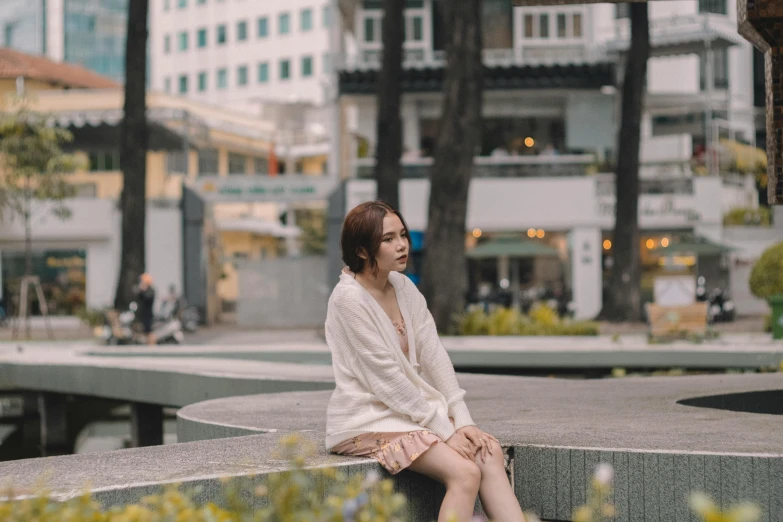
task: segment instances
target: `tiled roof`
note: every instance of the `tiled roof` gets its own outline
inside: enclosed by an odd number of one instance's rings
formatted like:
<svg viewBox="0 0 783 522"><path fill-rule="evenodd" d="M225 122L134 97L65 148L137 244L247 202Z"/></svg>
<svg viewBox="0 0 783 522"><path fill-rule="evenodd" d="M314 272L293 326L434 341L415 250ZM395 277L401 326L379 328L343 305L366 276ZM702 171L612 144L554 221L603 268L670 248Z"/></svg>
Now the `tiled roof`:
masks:
<svg viewBox="0 0 783 522"><path fill-rule="evenodd" d="M484 76L484 86L485 90L512 89L568 88L579 89L597 89L605 85L615 85L615 65L610 62L576 64L496 67L485 67ZM439 92L442 88L444 68L404 69L402 82L404 92ZM354 71L341 71L339 75L340 94L367 94L376 92L378 70L356 70Z"/></svg>
<svg viewBox="0 0 783 522"><path fill-rule="evenodd" d="M26 54L9 48L0 47L0 79L12 79L20 77L42 81L54 85L67 88L115 88L120 85L113 80L105 77L78 65L55 62L45 57Z"/></svg>

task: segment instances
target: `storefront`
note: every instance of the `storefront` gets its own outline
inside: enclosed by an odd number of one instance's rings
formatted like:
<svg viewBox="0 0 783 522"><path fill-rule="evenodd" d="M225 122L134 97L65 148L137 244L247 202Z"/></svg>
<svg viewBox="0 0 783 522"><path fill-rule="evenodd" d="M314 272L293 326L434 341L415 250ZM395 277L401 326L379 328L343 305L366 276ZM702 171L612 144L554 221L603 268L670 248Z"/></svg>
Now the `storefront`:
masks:
<svg viewBox="0 0 783 522"><path fill-rule="evenodd" d="M82 249L65 250L61 249L51 250L36 250L31 253L32 273L39 277L43 293L46 299L49 315L74 315L86 306L86 280L87 266L86 251ZM0 261L2 268L2 299L8 314L15 314L18 304L18 294L22 279L25 275L26 255L24 251L3 250L0 254ZM32 315L40 315L40 305L35 299L32 304Z"/></svg>
<svg viewBox="0 0 783 522"><path fill-rule="evenodd" d="M604 189L606 181L601 175L557 178L477 178L471 182L466 221L466 244L468 255L473 244L479 246L479 238L471 239L471 235L480 231L481 237L511 236L521 240L539 241L558 252L558 262L563 264L562 276L558 276L551 256L537 256L516 262L521 282L526 274L532 276L534 282L562 285L562 291L570 291L576 318L593 318L599 313L603 302L602 291L607 254L614 217L614 194ZM667 240L671 242L683 235L695 235L720 243L723 230L723 202L735 196L732 191L744 189L725 185L719 177L697 177L689 180L687 190L677 193L644 192L640 198L639 224L644 242L642 248L652 251ZM417 179L405 179L400 185L400 206L410 228L415 231L426 231L429 199L429 181ZM370 180L351 180L346 183L345 204L346 212L358 204L375 198L375 183ZM467 274L474 281L496 279L497 286L504 280L499 256L473 265L478 276ZM642 254L651 271L657 262L651 255Z"/></svg>

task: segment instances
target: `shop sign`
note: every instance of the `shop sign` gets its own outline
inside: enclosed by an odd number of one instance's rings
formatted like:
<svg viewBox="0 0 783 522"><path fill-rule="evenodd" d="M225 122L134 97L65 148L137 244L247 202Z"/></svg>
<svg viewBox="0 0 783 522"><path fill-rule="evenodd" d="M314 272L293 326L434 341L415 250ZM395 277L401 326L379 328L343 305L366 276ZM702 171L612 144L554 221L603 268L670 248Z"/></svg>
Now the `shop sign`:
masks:
<svg viewBox="0 0 783 522"><path fill-rule="evenodd" d="M205 200L227 202L235 201L248 202L258 201L289 202L308 200L326 200L337 184L332 180L320 178L308 179L304 176L276 178L264 177L236 177L218 177L200 178L190 183L192 188L202 196Z"/></svg>

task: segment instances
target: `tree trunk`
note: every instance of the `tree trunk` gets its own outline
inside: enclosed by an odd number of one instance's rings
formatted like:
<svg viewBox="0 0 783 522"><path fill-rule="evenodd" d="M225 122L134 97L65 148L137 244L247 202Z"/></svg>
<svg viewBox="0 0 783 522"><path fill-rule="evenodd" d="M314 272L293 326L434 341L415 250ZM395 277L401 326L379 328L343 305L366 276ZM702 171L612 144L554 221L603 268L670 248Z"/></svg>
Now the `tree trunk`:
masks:
<svg viewBox="0 0 783 522"><path fill-rule="evenodd" d="M631 44L626 58L622 94L621 125L618 141L618 158L616 170L616 201L613 246L614 265L611 274L609 287L600 317L612 321L637 321L641 319L640 287L641 272L640 257L640 241L638 220L639 178L639 157L641 133L641 123L646 88L647 66L650 50L648 4L644 2L630 4L631 32Z"/></svg>
<svg viewBox="0 0 783 522"><path fill-rule="evenodd" d="M121 129L120 162L123 175L123 188L120 201L122 216L122 250L120 270L115 298L115 308L120 309L125 308L132 299L132 290L145 268L146 188L147 124L145 99L146 95L147 28L148 10L148 0L130 0L128 8L127 34L125 64L125 83L124 116Z"/></svg>
<svg viewBox="0 0 783 522"><path fill-rule="evenodd" d="M483 77L481 21L482 15L481 0L447 1L439 2L444 11L448 31L447 63L444 75L442 119L435 148L430 190L428 226L425 238L426 249L422 274L422 290L427 299L438 329L443 332L449 331L453 324L453 315L463 310L467 283L465 252L465 238L468 192L473 168L474 152L480 141L483 94Z"/></svg>
<svg viewBox="0 0 783 522"><path fill-rule="evenodd" d="M404 12L405 0L383 0L384 16L382 26L383 49L381 70L379 76L377 102L378 111L377 126L376 164L374 174L377 184L377 198L385 201L395 208L399 208L399 182L401 178L402 126L400 115L400 105L402 90L402 72L404 29Z"/></svg>

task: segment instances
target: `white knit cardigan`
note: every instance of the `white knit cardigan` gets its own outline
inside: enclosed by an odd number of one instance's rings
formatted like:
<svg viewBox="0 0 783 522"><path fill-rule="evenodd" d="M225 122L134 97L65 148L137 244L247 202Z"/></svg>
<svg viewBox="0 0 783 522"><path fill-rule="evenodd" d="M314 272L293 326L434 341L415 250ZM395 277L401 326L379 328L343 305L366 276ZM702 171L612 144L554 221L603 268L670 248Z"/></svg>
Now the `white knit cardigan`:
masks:
<svg viewBox="0 0 783 522"><path fill-rule="evenodd" d="M427 308L425 298L407 277L397 272L390 273L389 279L395 290L399 307L407 329L410 361L402 351L398 334L391 320L380 305L349 271L342 274L329 300L325 328L326 339L331 351L336 386L327 408L326 447L331 449L343 441L367 432L401 432L428 429L446 441L458 428L474 424L464 400L465 391L459 387L451 361L440 341L433 318ZM449 419L450 415L454 420L454 426Z"/></svg>

